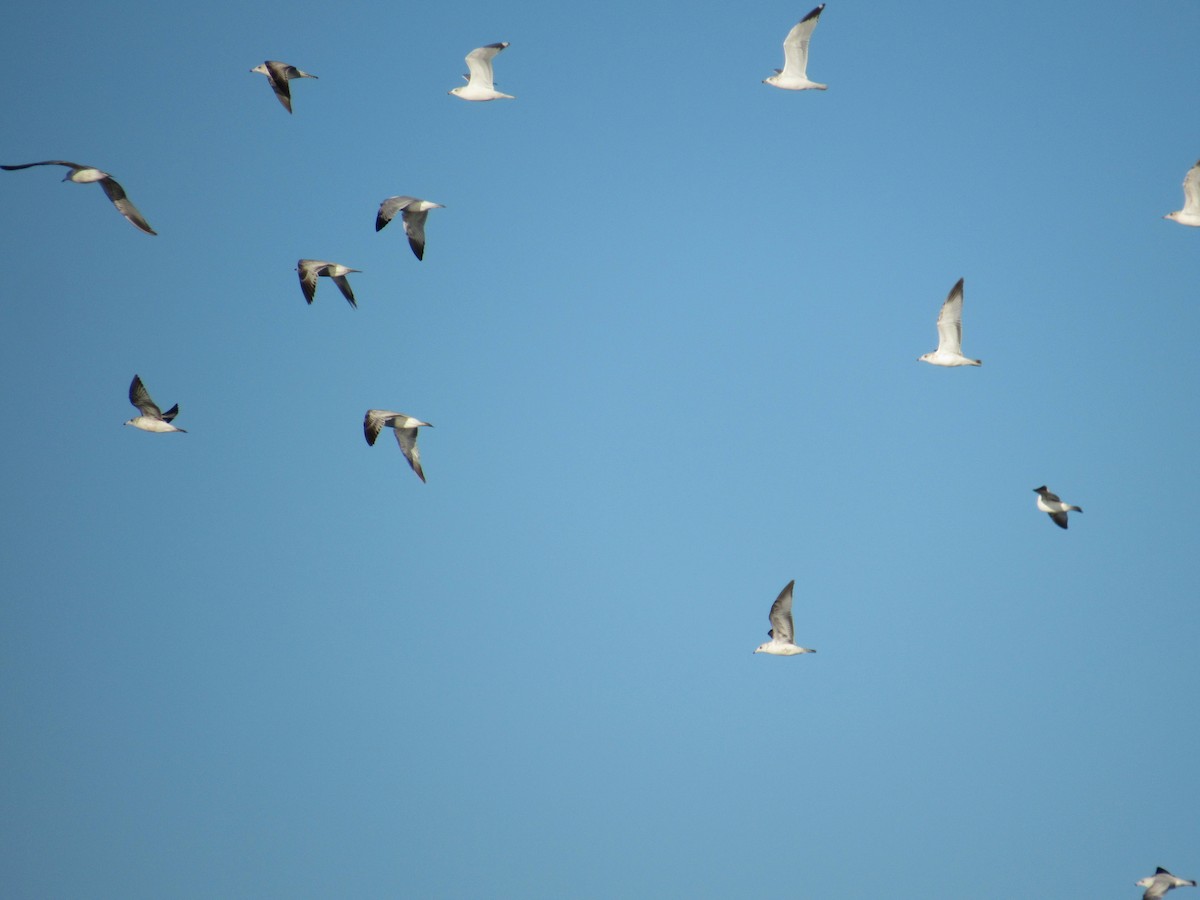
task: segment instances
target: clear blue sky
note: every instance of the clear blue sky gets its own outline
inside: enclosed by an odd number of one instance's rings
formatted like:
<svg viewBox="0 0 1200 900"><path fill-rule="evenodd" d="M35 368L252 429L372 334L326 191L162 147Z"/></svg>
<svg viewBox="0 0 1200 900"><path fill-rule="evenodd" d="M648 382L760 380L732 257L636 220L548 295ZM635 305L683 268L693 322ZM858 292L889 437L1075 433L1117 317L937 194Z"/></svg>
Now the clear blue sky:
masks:
<svg viewBox="0 0 1200 900"><path fill-rule="evenodd" d="M112 172L160 235L147 237L119 217L97 187L62 184L59 168L0 173L3 540L0 544L0 864L7 897L564 897L1133 898L1156 865L1200 878L1200 617L1196 544L1200 231L1163 221L1200 149L1196 2L829 2L813 40L809 73L830 90L795 94L760 84L782 60L781 39L812 4L311 3L95 6L73 2L10 8L0 69L0 163L67 158ZM959 276L966 279L964 348L983 368L940 370L915 361L934 346L937 308ZM418 482L388 434L369 449L360 426L367 407L397 409L436 424L420 434L427 484ZM472 47L507 40L496 82L517 100L474 105L449 97ZM797 639L820 652L792 659L755 656L775 594L795 577ZM375 234L377 204L395 193L433 199L423 263L412 256L398 222ZM309 308L292 269L301 256L353 265L357 312L324 280ZM151 435L122 427L134 372L188 435ZM269 57L319 75L294 85L290 117L251 68ZM1033 507L1041 483L1084 508L1064 533Z"/></svg>

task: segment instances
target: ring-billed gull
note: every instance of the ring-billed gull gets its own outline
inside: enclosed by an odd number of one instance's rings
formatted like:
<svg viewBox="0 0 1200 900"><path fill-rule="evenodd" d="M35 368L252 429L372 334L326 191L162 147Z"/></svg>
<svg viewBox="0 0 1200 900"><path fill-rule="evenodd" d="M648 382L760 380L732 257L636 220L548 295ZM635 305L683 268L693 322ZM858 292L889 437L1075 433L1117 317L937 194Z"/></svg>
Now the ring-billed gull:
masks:
<svg viewBox="0 0 1200 900"><path fill-rule="evenodd" d="M1189 886L1196 886L1197 882L1193 880L1186 880L1173 875L1164 868L1158 867L1154 876L1147 877L1136 882L1135 886L1148 888L1143 895L1143 900L1159 900L1170 890L1178 887Z"/></svg>
<svg viewBox="0 0 1200 900"><path fill-rule="evenodd" d="M419 451L416 444L419 427L433 427L431 424L398 412L370 408L365 414L363 427L367 443L372 446L384 426L390 426L393 430L398 444L413 470L422 481L426 481L420 461Z"/></svg>
<svg viewBox="0 0 1200 900"><path fill-rule="evenodd" d="M1068 504L1062 502L1059 496L1049 491L1047 487L1043 486L1033 489L1038 495L1036 505L1038 509L1048 514L1054 523L1063 529L1068 529L1068 511L1083 512L1080 507Z"/></svg>
<svg viewBox="0 0 1200 900"><path fill-rule="evenodd" d="M174 426L170 423L178 415L179 409L178 403L164 413L160 409L153 401L139 376L135 374L129 389L129 402L138 409L141 414L123 423L148 432L162 433L177 432L186 433L186 430Z"/></svg>
<svg viewBox="0 0 1200 900"><path fill-rule="evenodd" d="M753 651L774 655L787 656L817 652L813 649L801 647L794 643L794 635L792 611L794 580L785 586L771 607L769 617L772 627L768 633L772 640L764 643Z"/></svg>
<svg viewBox="0 0 1200 900"><path fill-rule="evenodd" d="M382 202L378 211L375 226L377 232L383 229L398 212L402 212L402 221L410 246L419 261L423 259L425 243L425 224L429 209L444 208L442 204L407 196L395 196L386 199Z"/></svg>
<svg viewBox="0 0 1200 900"><path fill-rule="evenodd" d="M356 301L348 281L345 276L349 273L363 271L332 262L308 259L299 259L296 268L304 295L308 304L312 305L315 295L318 277L330 277L353 308L356 308Z"/></svg>
<svg viewBox="0 0 1200 900"><path fill-rule="evenodd" d="M1185 200L1183 209L1167 214L1163 218L1175 221L1181 224L1200 228L1200 160L1187 172L1182 185Z"/></svg>
<svg viewBox="0 0 1200 900"><path fill-rule="evenodd" d="M964 279L960 278L953 288L944 302L937 318L937 327L939 343L936 351L923 355L917 359L937 366L949 367L964 366L981 366L981 360L967 358L962 353L962 312Z"/></svg>
<svg viewBox="0 0 1200 900"><path fill-rule="evenodd" d="M120 213L135 226L148 234L155 235L156 233L128 198L120 184L108 174L96 168L61 160L53 160L17 165L0 165L0 169L12 171L36 166L57 165L68 167L71 171L62 180L82 184L99 182L106 195Z"/></svg>
<svg viewBox="0 0 1200 900"><path fill-rule="evenodd" d="M509 42L498 42L474 49L465 58L470 74L463 76L469 80L467 84L453 89L447 92L464 100L477 101L488 101L498 99L515 99L515 97L495 90L493 79L493 59L500 52L509 46Z"/></svg>
<svg viewBox="0 0 1200 900"><path fill-rule="evenodd" d="M292 114L292 107L289 80L299 78L315 78L319 77L302 71L291 65L277 61L269 60L249 71L253 73L264 74L267 78L276 96L287 111Z"/></svg>
<svg viewBox="0 0 1200 900"><path fill-rule="evenodd" d="M785 59L784 69L775 69L775 74L762 81L781 89L798 91L810 89L827 90L827 85L809 80L807 76L807 64L810 39L826 4L822 3L810 12L791 29L783 43Z"/></svg>

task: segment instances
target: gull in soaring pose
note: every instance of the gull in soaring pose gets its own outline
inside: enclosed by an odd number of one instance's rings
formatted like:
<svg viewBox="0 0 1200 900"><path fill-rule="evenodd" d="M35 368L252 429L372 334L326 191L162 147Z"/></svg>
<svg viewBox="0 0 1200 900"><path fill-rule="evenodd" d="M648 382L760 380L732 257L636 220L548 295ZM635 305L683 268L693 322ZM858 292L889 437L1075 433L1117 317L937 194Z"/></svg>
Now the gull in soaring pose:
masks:
<svg viewBox="0 0 1200 900"><path fill-rule="evenodd" d="M453 89L447 92L465 100L476 101L488 101L498 99L516 99L512 96L495 90L493 79L493 59L500 52L509 46L509 42L498 42L474 49L465 58L470 74L463 76L469 80L467 84Z"/></svg>
<svg viewBox="0 0 1200 900"><path fill-rule="evenodd" d="M269 60L249 71L266 76L276 96L287 111L292 114L292 107L289 80L299 78L319 78L317 76L304 72L293 66L277 61Z"/></svg>
<svg viewBox="0 0 1200 900"><path fill-rule="evenodd" d="M775 69L775 74L762 81L781 89L798 91L810 89L827 90L827 85L809 80L807 73L808 52L811 38L825 5L821 3L790 30L783 43L785 59L784 69Z"/></svg>
<svg viewBox="0 0 1200 900"><path fill-rule="evenodd" d="M1188 226L1200 227L1200 160L1187 173L1183 182L1183 188L1185 201L1183 209L1168 214L1163 217Z"/></svg>
<svg viewBox="0 0 1200 900"><path fill-rule="evenodd" d="M364 432L368 445L373 446L383 427L388 426L393 429L399 447L415 473L424 482L426 481L420 461L419 451L416 444L419 427L433 427L431 424L398 412L375 409L369 409L364 416Z"/></svg>
<svg viewBox="0 0 1200 900"><path fill-rule="evenodd" d="M1154 876L1147 877L1136 882L1135 886L1148 888L1143 895L1143 900L1159 900L1170 890L1178 887L1198 885L1195 880L1186 880L1173 875L1163 867L1158 867Z"/></svg>
<svg viewBox="0 0 1200 900"><path fill-rule="evenodd" d="M1044 485L1038 488L1032 489L1039 495L1036 504L1038 509L1049 514L1054 523L1063 529L1068 529L1068 511L1083 512L1080 507L1063 503L1059 496L1049 491L1047 487Z"/></svg>
<svg viewBox="0 0 1200 900"><path fill-rule="evenodd" d="M352 307L356 308L356 301L346 276L349 273L362 271L332 262L308 259L299 259L296 269L306 301L311 305L314 300L318 277L323 276L331 278Z"/></svg>
<svg viewBox="0 0 1200 900"><path fill-rule="evenodd" d="M17 165L0 165L0 169L12 171L37 166L58 165L67 167L71 170L62 180L82 184L99 182L106 195L116 208L125 218L142 231L152 235L156 234L134 205L128 199L122 186L108 174L96 168L61 160L53 160Z"/></svg>
<svg viewBox="0 0 1200 900"><path fill-rule="evenodd" d="M918 360L942 367L971 366L981 366L981 360L967 358L962 353L962 312L964 279L960 278L944 302L937 318L937 327L939 343L936 351L922 355Z"/></svg>
<svg viewBox="0 0 1200 900"><path fill-rule="evenodd" d="M772 638L755 649L754 653L762 652L773 655L788 656L816 652L815 650L798 646L794 641L792 610L794 579L784 587L772 606L769 615L772 627L768 634Z"/></svg>
<svg viewBox="0 0 1200 900"><path fill-rule="evenodd" d="M386 199L382 202L378 211L375 226L377 232L383 229L398 212L402 212L402 221L410 246L419 261L423 259L425 243L425 224L429 209L444 208L442 204L407 196L395 196Z"/></svg>
<svg viewBox="0 0 1200 900"><path fill-rule="evenodd" d="M176 432L186 433L186 430L174 426L170 424L180 411L177 403L164 414L153 401L139 376L135 374L129 389L129 401L139 410L140 415L122 423L149 432L163 433Z"/></svg>

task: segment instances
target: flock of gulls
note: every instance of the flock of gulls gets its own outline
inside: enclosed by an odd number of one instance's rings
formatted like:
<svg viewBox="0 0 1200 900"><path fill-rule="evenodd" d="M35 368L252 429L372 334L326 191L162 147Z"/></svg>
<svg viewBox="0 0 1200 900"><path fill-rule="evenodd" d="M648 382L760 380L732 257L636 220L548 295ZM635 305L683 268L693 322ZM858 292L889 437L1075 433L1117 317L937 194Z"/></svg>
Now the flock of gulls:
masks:
<svg viewBox="0 0 1200 900"><path fill-rule="evenodd" d="M789 91L826 90L828 86L808 78L809 45L825 6L824 2L803 17L788 33L783 43L784 66L762 82ZM982 361L962 354L963 278L959 279L941 306L936 322L938 349L918 357L918 361L941 367L982 366ZM147 234L157 235L114 177L97 168L60 159L14 165L0 165L0 169L12 171L42 166L63 166L69 170L63 180L79 184L98 183L114 206L130 223ZM384 427L391 428L407 462L422 483L426 480L417 446L418 429L433 425L406 414L390 410L368 409L362 426L367 444L373 446ZM418 261L424 258L426 221L430 210L444 208L440 203L404 195L385 198L378 208L374 230L381 231L399 213L410 246ZM515 98L494 88L493 59L510 44L499 41L472 50L465 59L468 68L467 83L447 92L463 100L480 102ZM770 638L753 652L786 657L817 652L795 643L792 612L794 579L783 588L769 610ZM164 413L153 400L138 374L134 376L129 388L129 401L140 413L123 424L151 433L187 433L172 423L180 411L177 403ZM329 277L352 307L358 307L347 276L360 270L327 260L299 259L296 269L306 303L313 304L319 277ZM290 115L293 111L290 81L318 77L287 63L269 60L249 71L265 76L280 103ZM1183 225L1200 228L1200 160L1186 174L1183 184L1184 207L1163 217ZM1082 513L1082 508L1064 502L1044 485L1035 489L1037 509L1048 514L1054 525L1067 530L1069 512ZM1157 900L1176 887L1196 886L1197 881L1181 879L1160 866L1154 874L1135 883L1146 889L1142 900Z"/></svg>

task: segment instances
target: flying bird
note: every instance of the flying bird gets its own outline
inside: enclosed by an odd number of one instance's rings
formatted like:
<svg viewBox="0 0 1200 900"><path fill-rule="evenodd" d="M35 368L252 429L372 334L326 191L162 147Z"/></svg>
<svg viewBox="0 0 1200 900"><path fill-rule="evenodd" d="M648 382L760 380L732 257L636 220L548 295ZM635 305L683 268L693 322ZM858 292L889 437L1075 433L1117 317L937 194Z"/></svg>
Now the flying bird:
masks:
<svg viewBox="0 0 1200 900"><path fill-rule="evenodd" d="M1175 221L1181 224L1200 228L1200 160L1187 172L1182 185L1185 200L1183 209L1167 214L1163 218Z"/></svg>
<svg viewBox="0 0 1200 900"><path fill-rule="evenodd" d="M1135 886L1148 888L1143 895L1143 900L1159 900L1170 890L1178 887L1198 885L1195 880L1186 880L1173 875L1162 867L1158 867L1154 876L1147 877L1136 882Z"/></svg>
<svg viewBox="0 0 1200 900"><path fill-rule="evenodd" d="M420 456L416 444L419 427L434 427L430 424L402 413L376 409L369 409L365 414L363 426L367 444L373 446L382 428L387 426L393 429L398 445L415 473L424 482L426 481L420 461Z"/></svg>
<svg viewBox="0 0 1200 900"><path fill-rule="evenodd" d="M319 78L317 76L304 72L293 66L277 61L269 60L249 71L253 73L262 74L266 76L276 96L287 111L292 114L292 107L289 80L299 78Z"/></svg>
<svg viewBox="0 0 1200 900"><path fill-rule="evenodd" d="M1049 514L1054 523L1063 529L1068 529L1068 511L1083 512L1080 507L1063 503L1059 496L1049 491L1047 487L1044 485L1033 490L1039 495L1036 504L1038 509Z"/></svg>
<svg viewBox="0 0 1200 900"><path fill-rule="evenodd" d="M474 49L465 58L470 74L463 77L469 79L467 84L453 89L447 92L465 100L476 101L488 101L498 99L515 99L515 97L495 90L493 79L493 59L500 52L509 46L509 42L498 42Z"/></svg>
<svg viewBox="0 0 1200 900"><path fill-rule="evenodd" d="M139 376L135 374L129 389L129 402L139 410L140 415L122 423L149 432L163 433L176 432L186 433L185 429L175 427L171 423L179 411L179 405L175 405L165 413L154 403Z"/></svg>
<svg viewBox="0 0 1200 900"><path fill-rule="evenodd" d="M807 73L808 52L811 38L825 5L821 3L790 30L783 43L785 60L783 70L776 69L775 74L763 80L764 83L786 90L800 91L809 89L826 90L828 85L809 80Z"/></svg>
<svg viewBox="0 0 1200 900"><path fill-rule="evenodd" d="M304 295L308 304L312 305L315 295L318 277L323 276L331 278L352 307L356 308L356 301L346 276L349 273L363 271L332 262L308 259L299 259L296 268Z"/></svg>
<svg viewBox="0 0 1200 900"><path fill-rule="evenodd" d="M937 318L937 328L939 339L938 347L936 351L922 355L917 359L937 366L949 367L964 366L981 366L981 360L967 358L962 353L962 312L964 279L960 278L944 302Z"/></svg>
<svg viewBox="0 0 1200 900"><path fill-rule="evenodd" d="M429 209L444 208L442 204L407 196L395 196L386 199L382 202L378 211L375 226L377 232L383 229L398 212L402 212L402 221L410 246L419 261L423 259L425 243L425 224Z"/></svg>
<svg viewBox="0 0 1200 900"><path fill-rule="evenodd" d="M58 165L67 167L71 170L62 180L82 184L99 182L106 195L120 213L136 227L151 235L157 234L149 225L142 215L128 198L122 186L108 174L96 168L61 160L52 160L18 165L0 165L0 169L11 171L37 166Z"/></svg>
<svg viewBox="0 0 1200 900"><path fill-rule="evenodd" d="M772 638L755 649L754 653L762 652L773 655L788 656L816 652L815 650L798 646L794 642L792 608L794 580L786 585L772 605L769 616L772 627L768 634Z"/></svg>

